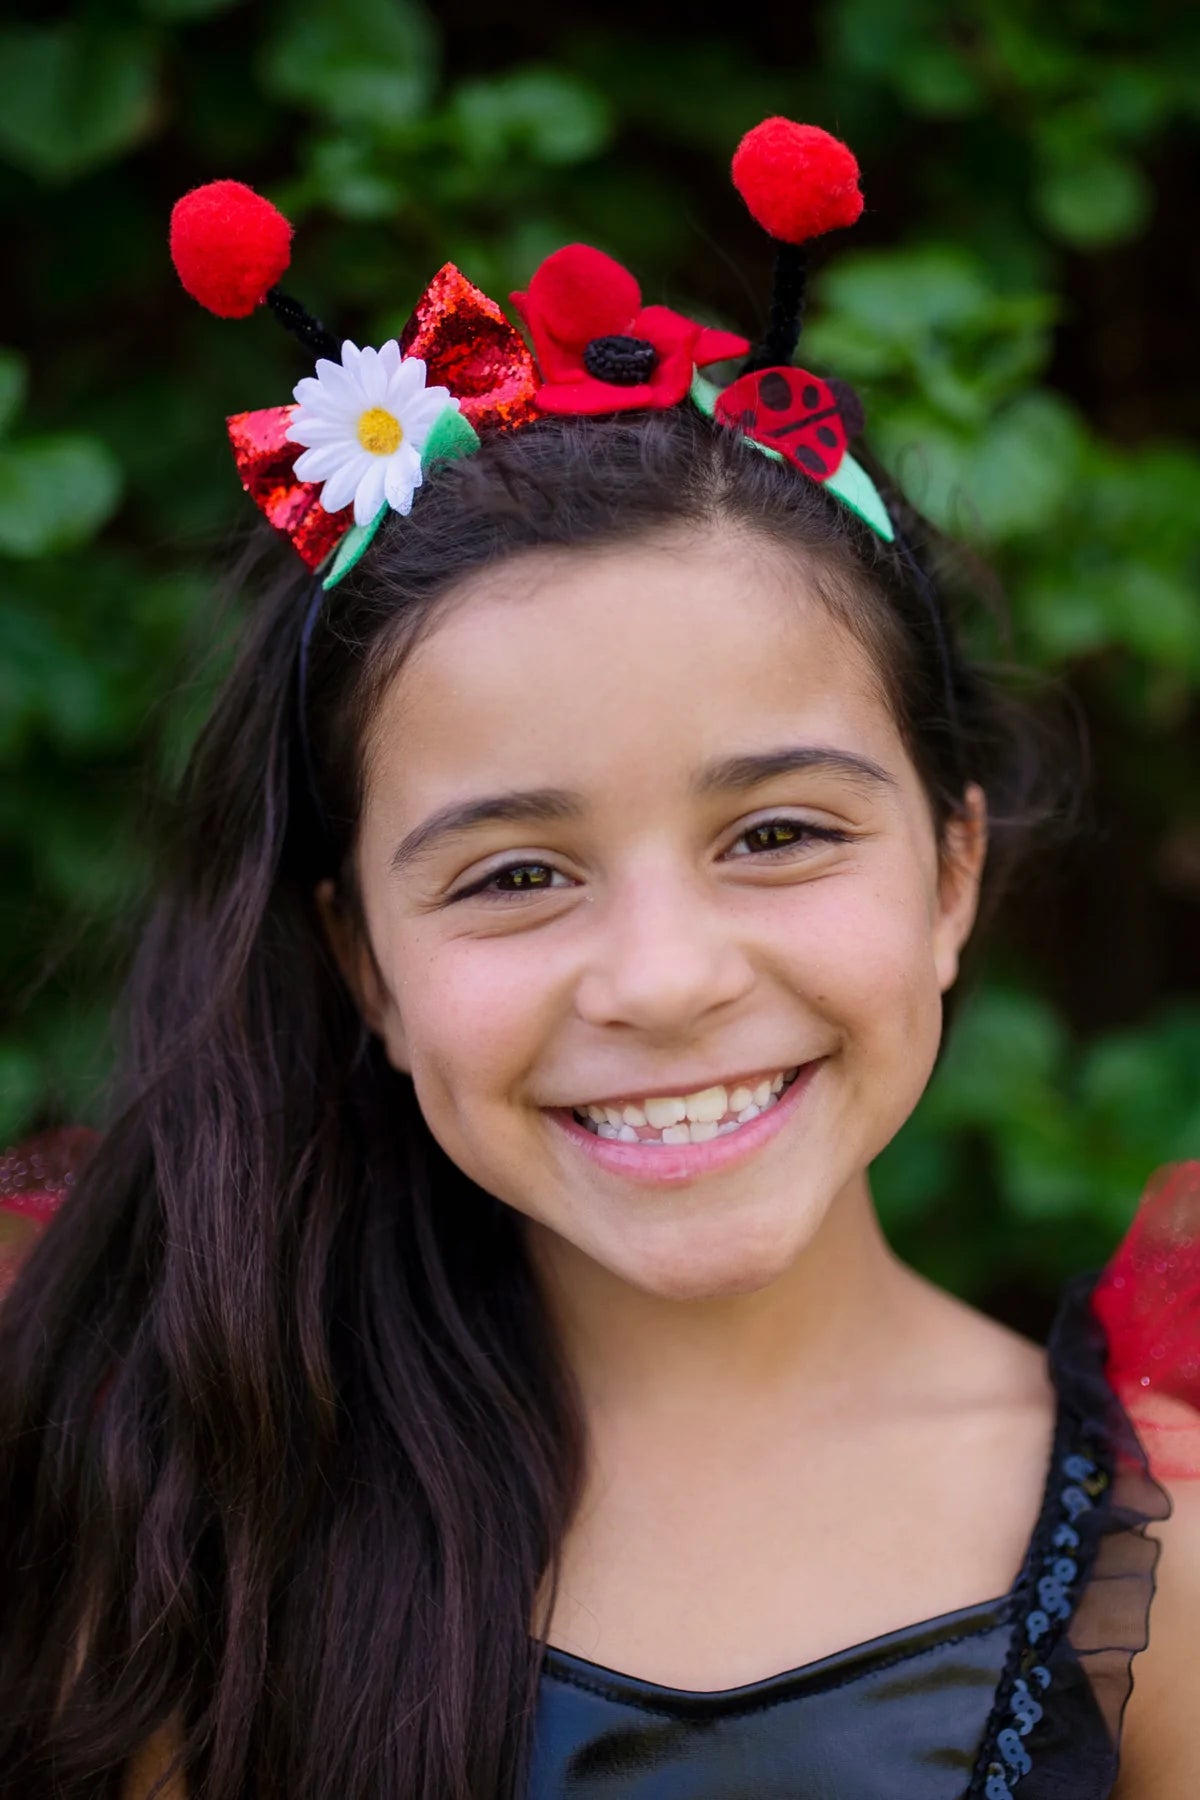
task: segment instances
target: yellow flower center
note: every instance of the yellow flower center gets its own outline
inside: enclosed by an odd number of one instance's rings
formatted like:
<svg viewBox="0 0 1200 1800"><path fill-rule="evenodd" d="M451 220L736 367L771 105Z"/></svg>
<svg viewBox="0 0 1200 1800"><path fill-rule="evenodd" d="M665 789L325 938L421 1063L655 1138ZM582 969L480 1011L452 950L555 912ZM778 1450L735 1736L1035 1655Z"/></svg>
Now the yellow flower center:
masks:
<svg viewBox="0 0 1200 1800"><path fill-rule="evenodd" d="M403 431L398 419L385 408L377 406L367 410L360 416L357 427L357 439L364 450L376 455L387 456L395 452L403 439Z"/></svg>

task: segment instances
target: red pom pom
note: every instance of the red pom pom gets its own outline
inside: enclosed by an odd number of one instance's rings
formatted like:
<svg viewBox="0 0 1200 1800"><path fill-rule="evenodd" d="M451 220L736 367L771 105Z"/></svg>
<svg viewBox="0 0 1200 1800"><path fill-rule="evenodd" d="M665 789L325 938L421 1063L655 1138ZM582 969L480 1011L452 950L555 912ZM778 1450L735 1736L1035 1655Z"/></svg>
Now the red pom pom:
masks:
<svg viewBox="0 0 1200 1800"><path fill-rule="evenodd" d="M247 317L262 301L289 265L292 227L278 209L243 183L220 179L192 190L177 202L171 215L170 247L173 264L186 291L204 307L223 318Z"/></svg>
<svg viewBox="0 0 1200 1800"><path fill-rule="evenodd" d="M733 182L755 220L774 237L797 245L837 228L853 225L861 215L863 205L857 161L848 147L822 129L776 116L763 121L744 136L732 159Z"/></svg>

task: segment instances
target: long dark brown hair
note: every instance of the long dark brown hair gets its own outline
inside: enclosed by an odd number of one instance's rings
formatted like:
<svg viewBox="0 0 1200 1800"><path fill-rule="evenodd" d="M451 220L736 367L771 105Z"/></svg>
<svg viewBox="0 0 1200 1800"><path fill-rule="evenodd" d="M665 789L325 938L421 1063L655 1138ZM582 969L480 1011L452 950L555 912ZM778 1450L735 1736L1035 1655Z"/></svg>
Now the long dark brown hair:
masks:
<svg viewBox="0 0 1200 1800"><path fill-rule="evenodd" d="M946 594L934 591L929 540L895 498L904 540L889 547L822 489L685 408L649 417L539 424L432 473L408 520L394 519L314 618L303 694L296 673L312 581L288 575L254 605L239 658L198 741L164 833L163 874L128 980L122 1065L104 1138L0 1314L0 1770L6 1795L95 1800L118 1794L123 1766L160 1725L173 1721L189 1793L210 1800L507 1800L521 1793L539 1665L537 1596L553 1592L558 1549L579 1493L586 1449L578 1401L527 1263L515 1215L460 1174L431 1139L407 1081L388 1066L341 983L319 926L313 885L333 875L349 904L364 734L387 679L461 579L515 553L704 528L759 534L791 553L804 579L868 647L942 832L971 778L987 792L992 834L985 885L993 898L1033 825L1062 811L1061 759L1041 756L1025 711L963 654Z"/></svg>

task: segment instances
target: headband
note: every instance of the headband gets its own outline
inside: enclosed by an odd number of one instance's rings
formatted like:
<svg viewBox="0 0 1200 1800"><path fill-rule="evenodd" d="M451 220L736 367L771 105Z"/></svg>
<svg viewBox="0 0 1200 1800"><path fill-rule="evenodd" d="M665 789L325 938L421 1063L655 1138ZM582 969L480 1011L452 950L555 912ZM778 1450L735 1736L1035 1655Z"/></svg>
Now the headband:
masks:
<svg viewBox="0 0 1200 1800"><path fill-rule="evenodd" d="M220 179L179 199L171 217L170 251L183 286L197 301L223 318L246 317L263 303L316 358L315 371L294 388L293 403L236 414L226 424L244 489L329 590L353 568L390 512L407 516L427 470L441 461L473 453L487 434L519 430L546 416L595 416L690 405L829 492L888 542L897 536L881 495L848 446L864 425L861 404L847 383L794 366L803 320L809 242L857 221L863 206L855 157L845 145L819 128L775 117L747 132L732 159L732 179L753 217L776 242L775 270L768 323L760 344L644 300L635 277L612 257L587 245L570 244L548 256L511 301L531 340L529 346L497 304L448 263L433 277L400 335L377 348L341 342L277 285L290 263L292 227L275 206L240 182ZM718 387L701 371L732 358L744 359L735 380Z"/></svg>

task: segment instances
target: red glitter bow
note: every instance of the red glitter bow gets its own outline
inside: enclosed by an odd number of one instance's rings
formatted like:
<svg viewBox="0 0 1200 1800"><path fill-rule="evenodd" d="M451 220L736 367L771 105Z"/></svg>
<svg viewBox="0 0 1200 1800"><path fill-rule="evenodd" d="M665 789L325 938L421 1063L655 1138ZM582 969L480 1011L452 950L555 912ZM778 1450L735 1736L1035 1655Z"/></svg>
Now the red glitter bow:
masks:
<svg viewBox="0 0 1200 1800"><path fill-rule="evenodd" d="M465 278L453 264L446 264L426 287L399 340L402 353L425 360L429 385L446 385L459 401L461 413L473 426L508 430L535 417L536 371L530 351L495 302ZM293 467L303 448L285 436L296 408L290 404L234 415L226 422L241 483L273 526L287 536L310 569L317 569L335 548L354 521L352 506L329 514L320 502L321 485L298 480Z"/></svg>

